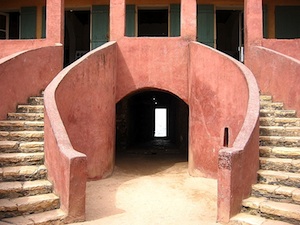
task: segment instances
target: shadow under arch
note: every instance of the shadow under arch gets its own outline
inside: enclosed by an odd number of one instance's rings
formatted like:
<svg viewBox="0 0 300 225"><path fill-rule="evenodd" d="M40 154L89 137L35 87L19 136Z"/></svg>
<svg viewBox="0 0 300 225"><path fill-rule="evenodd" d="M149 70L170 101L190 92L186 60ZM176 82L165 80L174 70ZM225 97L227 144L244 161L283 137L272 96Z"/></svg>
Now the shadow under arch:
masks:
<svg viewBox="0 0 300 225"><path fill-rule="evenodd" d="M165 90L154 88L143 88L130 93L119 101L116 105L116 162L118 162L118 157L130 154L139 155L158 155L159 159L165 156L175 158L179 161L187 161L188 157L188 140L189 108L185 102L177 96L172 93ZM155 134L155 109L166 109L166 134L162 137L157 137Z"/></svg>

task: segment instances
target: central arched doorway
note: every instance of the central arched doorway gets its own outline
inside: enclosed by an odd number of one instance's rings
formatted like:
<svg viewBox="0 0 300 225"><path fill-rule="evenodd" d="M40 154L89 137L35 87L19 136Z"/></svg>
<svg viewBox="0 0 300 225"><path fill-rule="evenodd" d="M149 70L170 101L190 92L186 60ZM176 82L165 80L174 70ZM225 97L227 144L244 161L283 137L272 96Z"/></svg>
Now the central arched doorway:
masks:
<svg viewBox="0 0 300 225"><path fill-rule="evenodd" d="M178 157L178 159L187 161L188 155L188 116L189 112L187 104L179 98L173 94L168 92L156 89L143 89L130 94L118 102L116 108L116 157L126 154L155 155L163 156L170 155Z"/></svg>

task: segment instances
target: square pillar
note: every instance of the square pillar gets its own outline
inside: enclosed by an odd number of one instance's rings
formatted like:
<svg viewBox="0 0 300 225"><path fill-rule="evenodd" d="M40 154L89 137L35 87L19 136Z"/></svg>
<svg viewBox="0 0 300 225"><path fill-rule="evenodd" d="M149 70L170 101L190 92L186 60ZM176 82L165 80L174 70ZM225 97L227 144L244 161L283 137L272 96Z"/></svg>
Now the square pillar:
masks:
<svg viewBox="0 0 300 225"><path fill-rule="evenodd" d="M194 41L196 40L197 30L197 15L196 17L197 9L197 4L196 0L181 0L181 37L188 40Z"/></svg>
<svg viewBox="0 0 300 225"><path fill-rule="evenodd" d="M47 0L46 3L46 39L54 43L59 43L63 44L64 40L64 0Z"/></svg>
<svg viewBox="0 0 300 225"><path fill-rule="evenodd" d="M250 47L248 46L256 45L260 46L263 38L263 17L262 0L245 0L244 4L245 6L244 12L245 22L245 47Z"/></svg>
<svg viewBox="0 0 300 225"><path fill-rule="evenodd" d="M110 3L110 35L109 40L112 41L116 41L121 38L125 36L125 15L126 17L125 8L125 4L126 4L125 0L111 0Z"/></svg>

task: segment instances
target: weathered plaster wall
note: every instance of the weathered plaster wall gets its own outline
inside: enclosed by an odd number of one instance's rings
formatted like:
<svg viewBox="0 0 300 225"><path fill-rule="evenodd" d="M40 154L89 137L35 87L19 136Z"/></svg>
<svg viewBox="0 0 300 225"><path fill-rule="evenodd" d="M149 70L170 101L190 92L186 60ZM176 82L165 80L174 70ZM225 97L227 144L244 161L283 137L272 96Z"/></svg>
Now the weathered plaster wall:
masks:
<svg viewBox="0 0 300 225"><path fill-rule="evenodd" d="M189 101L190 109L190 129L189 133L190 139L189 154L189 169L191 174L217 178L218 169L218 154L223 145L224 137L224 130L227 126L229 130L229 146L231 146L236 138L243 124L246 114L248 103L248 89L246 81L240 69L225 55L219 53L215 50L199 44L195 42L190 44L190 75L189 79L190 87Z"/></svg>
<svg viewBox="0 0 300 225"><path fill-rule="evenodd" d="M188 69L188 42L178 38L127 38L125 37L118 42L117 57L117 89L116 102L117 102L128 94L139 89L153 87L164 90L167 90L176 95L186 102L188 99L188 81L187 77Z"/></svg>
<svg viewBox="0 0 300 225"><path fill-rule="evenodd" d="M247 63L248 67L251 68L252 72L254 73L259 85L261 92L265 94L271 94L276 101L283 101L287 109L296 109L299 114L300 108L300 86L298 85L300 81L300 61L267 48L257 46L251 48L251 56L252 60Z"/></svg>
<svg viewBox="0 0 300 225"><path fill-rule="evenodd" d="M49 177L54 183L55 190L61 198L61 206L68 214L68 221L76 221L84 219L85 211L85 190L87 178L94 179L99 178L103 178L111 174L114 166L115 124L115 92L116 44L111 42L87 54L83 57L63 70L50 84L45 91L45 110L46 114L45 123L45 143L46 163L49 173Z"/></svg>
<svg viewBox="0 0 300 225"><path fill-rule="evenodd" d="M0 119L5 119L8 112L14 112L18 103L26 103L29 96L39 95L46 87L59 71L61 70L63 61L62 58L62 45L57 45L59 46L45 47L22 52L0 59L0 100L1 104L0 111Z"/></svg>
<svg viewBox="0 0 300 225"><path fill-rule="evenodd" d="M46 19L47 23L46 28L46 39L17 40L0 40L1 51L0 54L0 58L2 58L18 52L48 46L52 46L58 43L63 44L64 36L64 0L52 0L50 1L46 1ZM40 39L42 31L42 17L41 10L45 3L41 1L36 0L22 1L22 2L15 0L14 1L2 0L5 2L1 2L0 11L2 12L20 10L21 7L30 6L35 6L38 8L37 15L37 33L36 37Z"/></svg>
<svg viewBox="0 0 300 225"><path fill-rule="evenodd" d="M262 42L262 46L286 55L294 58L298 60L300 60L300 53L299 55L300 49L300 39L288 39L290 40L284 39L263 39Z"/></svg>
<svg viewBox="0 0 300 225"><path fill-rule="evenodd" d="M274 98L275 101L280 101L284 102L286 108L291 109L296 109L299 113L300 107L300 96L299 98L300 89L298 84L299 82L300 67L299 58L299 39L289 40L285 40L263 39L262 30L262 0L245 0L245 65L251 69L257 80L261 93L266 94L271 94Z"/></svg>
<svg viewBox="0 0 300 225"><path fill-rule="evenodd" d="M77 63L76 68L70 71L60 84L56 92L56 102L63 121L69 136L75 149L87 155L88 169L88 179L105 178L112 173L114 162L115 126L115 73L116 61L115 44L108 47L103 46L104 49L92 55L86 60Z"/></svg>
<svg viewBox="0 0 300 225"><path fill-rule="evenodd" d="M34 40L0 40L1 51L0 52L0 59L8 56L15 53L38 48L45 47L50 45L51 47L51 43L45 39L36 39Z"/></svg>

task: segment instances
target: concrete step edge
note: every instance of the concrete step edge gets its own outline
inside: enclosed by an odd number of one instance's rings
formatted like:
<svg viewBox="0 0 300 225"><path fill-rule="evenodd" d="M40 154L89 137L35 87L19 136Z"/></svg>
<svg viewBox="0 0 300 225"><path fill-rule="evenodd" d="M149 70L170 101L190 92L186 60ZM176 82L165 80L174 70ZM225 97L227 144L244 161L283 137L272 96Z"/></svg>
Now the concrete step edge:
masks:
<svg viewBox="0 0 300 225"><path fill-rule="evenodd" d="M56 210L45 211L47 212L38 213L27 215L16 217L10 218L6 218L1 221L6 222L9 224L45 224L43 225L50 224L63 224L63 221L66 216L66 214L60 209L54 209Z"/></svg>
<svg viewBox="0 0 300 225"><path fill-rule="evenodd" d="M252 196L257 197L262 197L275 201L283 202L300 204L300 188L295 187L291 187L280 185L274 185L257 183L257 184L252 185Z"/></svg>
<svg viewBox="0 0 300 225"><path fill-rule="evenodd" d="M37 212L41 212L55 209L59 208L59 197L52 193L48 193L50 194L45 194L30 196L22 197L11 199L0 199L0 218L4 218L18 216L25 214L29 214Z"/></svg>
<svg viewBox="0 0 300 225"><path fill-rule="evenodd" d="M244 208L244 211L248 209L250 213L254 213L256 212L264 217L274 218L276 221L276 219L280 219L282 221L294 224L299 224L300 222L300 205L298 205L290 203L285 203L272 201L265 198L260 198L250 197L244 200L243 200L242 204Z"/></svg>
<svg viewBox="0 0 300 225"><path fill-rule="evenodd" d="M227 225L292 225L292 224L276 220L270 220L265 218L258 215L252 215L245 213L240 213L238 214L232 218L231 219L229 224Z"/></svg>
<svg viewBox="0 0 300 225"><path fill-rule="evenodd" d="M44 180L27 181L23 182L19 181L4 182L0 182L0 198L14 198L34 195L41 194L51 193L53 188L51 183L47 180L43 179Z"/></svg>

